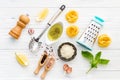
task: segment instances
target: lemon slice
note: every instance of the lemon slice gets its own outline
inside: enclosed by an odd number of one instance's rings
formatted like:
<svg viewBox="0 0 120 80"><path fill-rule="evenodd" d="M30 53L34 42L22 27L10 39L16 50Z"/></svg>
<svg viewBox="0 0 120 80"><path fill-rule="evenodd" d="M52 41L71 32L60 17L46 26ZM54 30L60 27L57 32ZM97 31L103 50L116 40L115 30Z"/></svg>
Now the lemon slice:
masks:
<svg viewBox="0 0 120 80"><path fill-rule="evenodd" d="M15 53L16 57L16 59L20 65L27 66L29 63L28 58L26 57L27 56L21 53Z"/></svg>
<svg viewBox="0 0 120 80"><path fill-rule="evenodd" d="M42 10L38 15L36 19L36 21L43 21L47 16L49 11L48 8L46 8Z"/></svg>

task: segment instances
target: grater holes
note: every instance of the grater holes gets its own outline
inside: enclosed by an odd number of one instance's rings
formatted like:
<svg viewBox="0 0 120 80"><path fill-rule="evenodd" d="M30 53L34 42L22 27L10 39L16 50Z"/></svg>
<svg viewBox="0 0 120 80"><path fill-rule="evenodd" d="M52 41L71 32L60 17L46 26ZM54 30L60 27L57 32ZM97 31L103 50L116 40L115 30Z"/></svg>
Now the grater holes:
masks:
<svg viewBox="0 0 120 80"><path fill-rule="evenodd" d="M100 29L98 26L98 31Z"/></svg>
<svg viewBox="0 0 120 80"><path fill-rule="evenodd" d="M96 24L95 29L98 29L97 25Z"/></svg>
<svg viewBox="0 0 120 80"><path fill-rule="evenodd" d="M96 25L93 26L96 27Z"/></svg>
<svg viewBox="0 0 120 80"><path fill-rule="evenodd" d="M86 38L87 34L87 32L85 35Z"/></svg>
<svg viewBox="0 0 120 80"><path fill-rule="evenodd" d="M86 39L86 37L83 38Z"/></svg>
<svg viewBox="0 0 120 80"><path fill-rule="evenodd" d="M96 25L95 24L94 29L98 29L98 26Z"/></svg>
<svg viewBox="0 0 120 80"><path fill-rule="evenodd" d="M93 41L92 37L89 41L92 43Z"/></svg>
<svg viewBox="0 0 120 80"><path fill-rule="evenodd" d="M88 41L91 41L89 38Z"/></svg>
<svg viewBox="0 0 120 80"><path fill-rule="evenodd" d="M88 36L91 37L91 35Z"/></svg>
<svg viewBox="0 0 120 80"><path fill-rule="evenodd" d="M94 35L95 36L96 36L95 32Z"/></svg>
<svg viewBox="0 0 120 80"><path fill-rule="evenodd" d="M94 39L93 35L92 38L93 39Z"/></svg>
<svg viewBox="0 0 120 80"><path fill-rule="evenodd" d="M97 35L99 33L97 30Z"/></svg>
<svg viewBox="0 0 120 80"><path fill-rule="evenodd" d="M95 32L94 34L93 32L91 37L93 40L96 36Z"/></svg>
<svg viewBox="0 0 120 80"><path fill-rule="evenodd" d="M90 30L87 31L90 32Z"/></svg>
<svg viewBox="0 0 120 80"><path fill-rule="evenodd" d="M89 35L90 34L87 34L87 38Z"/></svg>
<svg viewBox="0 0 120 80"><path fill-rule="evenodd" d="M90 27L91 26L87 27L90 28Z"/></svg>
<svg viewBox="0 0 120 80"><path fill-rule="evenodd" d="M95 34L98 34L100 32L97 30L96 29Z"/></svg>
<svg viewBox="0 0 120 80"><path fill-rule="evenodd" d="M98 32L98 30L95 30L95 32Z"/></svg>
<svg viewBox="0 0 120 80"><path fill-rule="evenodd" d="M92 30L94 28L91 27L90 29Z"/></svg>
<svg viewBox="0 0 120 80"><path fill-rule="evenodd" d="M91 30L88 30L88 34L92 33Z"/></svg>
<svg viewBox="0 0 120 80"><path fill-rule="evenodd" d="M92 31L89 32L92 33Z"/></svg>
<svg viewBox="0 0 120 80"><path fill-rule="evenodd" d="M94 41L91 40L90 42L92 43Z"/></svg>
<svg viewBox="0 0 120 80"><path fill-rule="evenodd" d="M94 35L94 33L91 34Z"/></svg>

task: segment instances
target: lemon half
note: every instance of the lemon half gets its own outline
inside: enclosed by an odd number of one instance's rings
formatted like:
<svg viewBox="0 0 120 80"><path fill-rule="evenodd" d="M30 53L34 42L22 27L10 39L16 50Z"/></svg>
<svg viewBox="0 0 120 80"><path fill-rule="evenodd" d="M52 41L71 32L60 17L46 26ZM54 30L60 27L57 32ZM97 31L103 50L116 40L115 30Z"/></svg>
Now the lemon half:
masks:
<svg viewBox="0 0 120 80"><path fill-rule="evenodd" d="M44 8L38 15L36 19L36 21L43 21L47 16L49 12L48 8Z"/></svg>

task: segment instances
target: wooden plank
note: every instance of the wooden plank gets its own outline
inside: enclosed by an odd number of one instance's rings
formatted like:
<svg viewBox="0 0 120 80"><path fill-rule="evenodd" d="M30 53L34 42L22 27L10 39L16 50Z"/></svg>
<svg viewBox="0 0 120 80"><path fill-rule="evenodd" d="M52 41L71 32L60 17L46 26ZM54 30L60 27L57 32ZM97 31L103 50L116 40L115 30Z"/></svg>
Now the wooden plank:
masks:
<svg viewBox="0 0 120 80"><path fill-rule="evenodd" d="M48 1L50 0L43 0L45 1L40 0L32 1L27 0L23 1L15 0L3 0L5 1L1 1L1 3L0 7L8 7L6 8L13 7L47 7L45 6L50 7L57 7L62 4L64 4L68 6L69 7L88 7L86 8L93 7L120 7L120 1L118 0L110 0L112 1L106 0L98 0L100 1L92 0L73 0L75 1L69 0L64 0L66 1L62 0L54 0L56 1L52 0Z"/></svg>
<svg viewBox="0 0 120 80"><path fill-rule="evenodd" d="M36 66L40 56L42 54L43 50L40 50L40 52L36 54L33 54L28 51L30 50L19 50L15 49L17 50L0 50L1 55L0 58L1 67L3 68L7 68L4 66L8 66L7 65L11 68L15 66L17 67L14 69L17 69L21 67L22 69L21 65L20 67L19 65L15 59L15 52L19 52L23 53L27 55L29 60L30 60L30 64L28 68L32 69ZM118 70L119 72L120 68L120 63L118 62L120 59L119 60L120 53L119 55L120 51L120 50L112 51L114 50L105 50L107 51L103 50L94 50L92 53L96 54L98 51L102 51L102 58L110 59L110 63L106 66L97 65L99 66L98 69L93 70L93 72L97 70L103 71L103 70L107 71L111 70L110 71L114 70L116 71ZM72 61L67 64L70 64L76 71L78 70L82 71L81 70L87 71L88 70L90 66L88 61L84 58L83 58L81 54L81 50L78 50L76 58ZM61 64L65 63L59 59L59 60L56 61L56 66L54 67L60 66L60 64L62 68L62 65ZM59 58L57 54L57 50L55 50L55 54L56 58Z"/></svg>
<svg viewBox="0 0 120 80"><path fill-rule="evenodd" d="M43 8L42 8L36 7L38 8L9 8L9 11L8 8L0 8L1 13L0 14L1 18L0 19L0 29L6 29L11 28L15 26L18 19L19 15L24 14L29 14L31 20L28 26L30 27L37 28L43 28L44 25L45 27L45 25L50 19L58 9L59 8L49 8L50 10L49 9L49 14L45 20L41 23L37 23L35 20L35 19L37 15ZM105 20L105 27L103 28L108 29L119 29L120 24L119 23L120 17L118 17L120 13L120 11L117 10L120 10L120 8L75 8L73 9L77 11L78 11L79 14L79 18L76 24L77 25L81 28L86 28L86 27L89 23L91 19L95 16L99 16ZM68 8L60 15L60 17L55 21L58 22L56 21L61 21L63 22L65 26L69 26L69 24L65 19L65 14L70 10L74 8ZM62 16L64 17L61 17Z"/></svg>
<svg viewBox="0 0 120 80"><path fill-rule="evenodd" d="M53 69L49 72L46 78L46 80L94 80L119 80L120 78L119 73L120 75L120 62L119 64L120 58L120 45L119 47L120 41L120 36L119 38L120 32L119 23L120 19L119 14L120 16L120 1L118 0L73 0L43 0L32 0L34 1L27 0L21 1L23 0L3 0L1 1L0 2L0 37L1 35L0 42L1 46L0 47L0 80L39 80L40 78L40 74L42 73L43 69L41 71L39 75L35 76L33 72L36 66L40 56L42 52L42 49L37 55L37 56L29 52L28 47L30 37L27 32L28 28L35 28L35 37L37 37L40 32L45 28L45 24L48 22L51 17L59 7L60 5L64 4L68 7L67 8L58 19L56 22L61 21L63 22L64 26L65 29L69 26L70 25L65 19L65 14L71 9L77 10L79 13L79 19L75 25L78 25L80 29L80 32L78 36L73 39L70 39L66 34L65 30L61 38L57 43L53 45L56 54L55 55L58 59L57 53L57 49L60 44L67 41L74 43L77 48L78 52L77 57L72 61L67 63L73 67L73 72L66 78L63 73L62 67L66 62L60 61L62 60L57 60L55 65ZM103 52L102 56L103 58L107 58L111 60L108 66L100 66L96 69L92 70L89 74L85 74L85 73L88 69L90 66L86 60L81 56L81 50L87 50L81 47L75 42L85 29L89 23L89 22L93 16L95 16L96 15L102 17L105 21L105 25L103 30L102 30L100 34L105 33L107 33L112 39L112 44L107 48L100 48L97 44L97 42L95 43L93 52L94 54L99 51ZM11 38L8 34L11 28L15 26L16 22L17 21L20 14L29 14L31 21L30 23L25 30L23 30L22 34L19 40L15 40ZM15 56L14 52L18 51L17 52L19 51L26 54L28 57L30 61L30 65L27 67L23 67L18 64L15 58ZM44 7L48 7L50 10L50 12L46 20L41 23L36 23L35 19L38 12L42 10ZM45 41L44 37L40 40Z"/></svg>
<svg viewBox="0 0 120 80"><path fill-rule="evenodd" d="M1 40L0 41L0 45L1 43L2 47L0 47L1 51L2 49L5 50L3 49L7 50L11 50L12 48L12 50L19 49L26 49L24 50L28 49L28 45L31 38L28 34L28 29L23 30L23 31L20 38L17 40L14 39L7 33L11 30L9 29L1 29L0 32L3 34L0 34L0 36L2 36ZM104 50L120 50L120 46L117 44L120 44L120 38L117 36L114 35L119 35L120 33L119 34L119 29L117 30L108 30L110 31L105 30L101 31L100 35L101 34L105 33L107 34L111 37L112 41L111 45L107 48L100 48L97 43L97 40L93 48L95 50L101 50L99 49ZM69 38L66 34L66 31L64 30L63 34L57 43L53 44L55 46L56 44L59 45L64 42L68 41L74 43L75 43L76 46L81 49L85 49L83 48L76 43L77 40L82 33L83 31L84 33L84 29L80 29L80 32L77 37L73 38L74 39ZM39 34L40 34L43 29L35 29L35 34L34 34L36 38ZM46 38L45 38L47 34L44 34L42 38L41 37L41 41L45 42L44 43L46 42ZM65 38L64 40L62 39Z"/></svg>
<svg viewBox="0 0 120 80"><path fill-rule="evenodd" d="M79 54L81 53L78 53L77 57L72 61L68 63L69 65L73 67L73 72L70 76L70 80L71 79L79 80L80 78L83 79L91 80L92 79L101 79L105 80L110 78L111 80L114 79L119 80L120 67L120 63L118 62L120 58L119 59L120 53L119 55L120 51L120 50L116 51L109 50L111 51L103 51L103 53L102 57L105 58L109 58L111 60L109 64L106 66L101 66L99 65L98 69L96 69L92 70L89 74L85 74L85 73L88 69L90 66L86 60ZM18 50L18 51L23 53L27 55L29 59L30 63L28 67L23 67L18 64L15 58L15 53L14 55L15 50L0 50L1 55L0 57L0 61L1 65L0 67L2 70L0 72L1 75L0 76L1 79L7 80L8 78L5 77L9 77L9 79L15 79L19 78L19 80L25 79L29 79L30 78L34 80L35 79L39 79L39 74L38 76L34 76L33 72L36 66L38 61L41 54L40 52L37 56L36 56L28 52L30 51L26 50L20 50L22 51ZM63 74L62 70L62 66L64 63L63 61L59 60L57 60L54 67L48 74L46 78L48 80L52 78L54 80L58 77L61 77L57 80L61 79L63 79L66 77ZM55 72L57 75L54 77L53 78ZM44 68L43 68L40 73L41 74ZM99 51L94 51L94 53L97 52ZM57 55L56 53L55 55ZM7 74L9 75L6 75Z"/></svg>

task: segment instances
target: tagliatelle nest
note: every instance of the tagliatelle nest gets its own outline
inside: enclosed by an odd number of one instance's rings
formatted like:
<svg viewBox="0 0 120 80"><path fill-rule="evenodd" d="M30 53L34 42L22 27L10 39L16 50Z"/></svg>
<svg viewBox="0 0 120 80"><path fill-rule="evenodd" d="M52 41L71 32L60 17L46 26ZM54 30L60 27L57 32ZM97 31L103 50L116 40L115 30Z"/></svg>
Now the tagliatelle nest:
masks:
<svg viewBox="0 0 120 80"><path fill-rule="evenodd" d="M79 32L79 28L77 26L73 25L69 26L66 30L66 34L70 37L75 37Z"/></svg>
<svg viewBox="0 0 120 80"><path fill-rule="evenodd" d="M76 11L72 10L70 11L66 14L66 19L69 23L73 23L77 21L78 17L78 13Z"/></svg>
<svg viewBox="0 0 120 80"><path fill-rule="evenodd" d="M98 45L101 47L108 47L109 46L111 42L111 38L106 34L103 34L99 36L98 39Z"/></svg>

